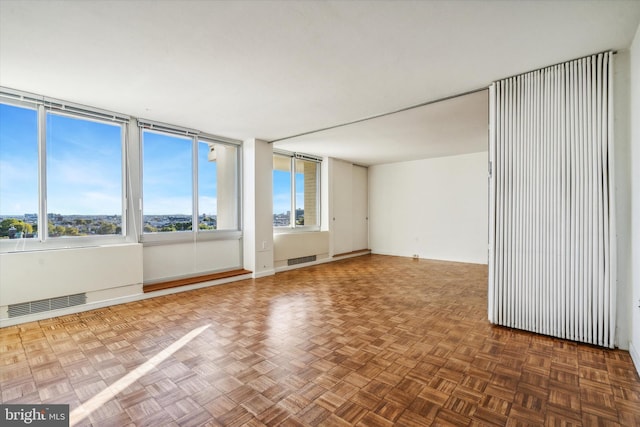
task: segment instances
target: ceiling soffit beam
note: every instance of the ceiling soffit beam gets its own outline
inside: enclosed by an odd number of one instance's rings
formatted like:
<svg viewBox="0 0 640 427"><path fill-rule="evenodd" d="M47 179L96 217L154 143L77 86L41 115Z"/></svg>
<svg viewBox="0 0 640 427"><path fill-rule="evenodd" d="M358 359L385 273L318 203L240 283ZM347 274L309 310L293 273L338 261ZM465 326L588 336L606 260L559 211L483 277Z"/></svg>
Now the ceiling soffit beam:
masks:
<svg viewBox="0 0 640 427"><path fill-rule="evenodd" d="M418 108L437 103L487 90L488 90L488 86L487 86L462 93L424 102L399 109L351 121L313 130L268 141L269 143L273 143L291 139L337 128L375 119L399 113Z"/></svg>

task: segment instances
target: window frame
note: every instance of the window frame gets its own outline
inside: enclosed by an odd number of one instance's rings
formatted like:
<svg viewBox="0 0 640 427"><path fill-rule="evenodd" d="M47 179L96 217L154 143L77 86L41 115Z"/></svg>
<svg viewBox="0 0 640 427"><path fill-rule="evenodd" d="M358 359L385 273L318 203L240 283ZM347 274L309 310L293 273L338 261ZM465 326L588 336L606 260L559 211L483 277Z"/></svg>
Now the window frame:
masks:
<svg viewBox="0 0 640 427"><path fill-rule="evenodd" d="M322 158L316 156L300 153L295 153L274 149L272 158L276 156L289 158L291 175L290 180L291 203L290 210L290 222L288 226L277 226L273 225L273 217L272 220L273 229L275 234L299 232L321 231L321 169ZM296 210L297 206L296 199L296 161L300 160L313 162L317 163L316 172L316 225L296 225ZM272 198L276 195L273 191ZM272 216L276 214L272 212Z"/></svg>
<svg viewBox="0 0 640 427"><path fill-rule="evenodd" d="M16 90L0 87L0 103L7 105L34 110L36 112L38 165L36 169L38 184L38 217L37 221L38 235L34 238L10 239L0 239L0 253L23 252L52 249L89 247L105 245L122 244L129 241L128 228L127 158L128 130L130 117L122 114L85 106ZM121 233L110 235L95 235L50 237L48 229L47 192L47 117L48 113L80 120L85 120L120 126L121 174Z"/></svg>
<svg viewBox="0 0 640 427"><path fill-rule="evenodd" d="M241 209L242 191L241 182L242 172L241 168L242 160L242 144L239 142L230 142L230 140L219 137L206 134L199 134L195 141L194 152L194 156L197 160L199 154L198 149L198 143L203 142L218 145L229 146L234 147L236 151L235 168L235 178L234 182L235 192L235 205L236 217L235 219L236 229L230 229L200 230L199 225L196 232L202 236L209 234L224 236L227 235L237 237L241 237L242 223L242 213ZM194 206L194 214L197 220L200 214L199 200L200 196L199 191L199 167L198 160L194 165L195 188L194 201L197 201ZM219 198L219 182L216 181L217 191L216 197ZM220 215L218 209L215 216Z"/></svg>
<svg viewBox="0 0 640 427"><path fill-rule="evenodd" d="M140 206L140 230L138 239L146 246L197 241L222 240L240 239L242 235L242 216L241 171L242 145L240 141L200 132L196 130L138 118L140 149L140 166L139 175L141 201ZM191 139L191 178L192 192L191 217L192 227L191 231L173 232L144 232L144 132L152 132ZM199 230L199 199L198 176L199 172L198 153L198 145L201 141L215 144L232 146L236 148L236 196L235 200L237 216L236 223L236 229L218 230Z"/></svg>

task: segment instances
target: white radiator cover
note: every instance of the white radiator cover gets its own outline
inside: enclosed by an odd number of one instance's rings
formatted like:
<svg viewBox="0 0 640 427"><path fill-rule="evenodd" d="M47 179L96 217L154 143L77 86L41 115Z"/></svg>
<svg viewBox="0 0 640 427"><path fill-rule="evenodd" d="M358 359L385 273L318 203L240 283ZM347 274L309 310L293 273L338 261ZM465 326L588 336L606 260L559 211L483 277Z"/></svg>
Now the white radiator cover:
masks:
<svg viewBox="0 0 640 427"><path fill-rule="evenodd" d="M142 244L123 244L118 245L26 252L0 254L0 307L27 302L76 294L108 290L142 284Z"/></svg>
<svg viewBox="0 0 640 427"><path fill-rule="evenodd" d="M318 232L302 232L274 234L274 262L285 261L290 259L309 256L327 254L329 251L329 232L323 231Z"/></svg>

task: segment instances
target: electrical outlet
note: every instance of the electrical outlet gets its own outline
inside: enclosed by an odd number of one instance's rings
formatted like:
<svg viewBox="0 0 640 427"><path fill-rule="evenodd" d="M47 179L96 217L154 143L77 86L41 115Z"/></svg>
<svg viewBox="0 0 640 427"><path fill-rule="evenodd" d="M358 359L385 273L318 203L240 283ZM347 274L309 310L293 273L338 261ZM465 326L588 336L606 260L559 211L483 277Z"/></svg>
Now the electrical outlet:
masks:
<svg viewBox="0 0 640 427"><path fill-rule="evenodd" d="M413 259L417 260L419 259L419 255L417 254L413 254Z"/></svg>

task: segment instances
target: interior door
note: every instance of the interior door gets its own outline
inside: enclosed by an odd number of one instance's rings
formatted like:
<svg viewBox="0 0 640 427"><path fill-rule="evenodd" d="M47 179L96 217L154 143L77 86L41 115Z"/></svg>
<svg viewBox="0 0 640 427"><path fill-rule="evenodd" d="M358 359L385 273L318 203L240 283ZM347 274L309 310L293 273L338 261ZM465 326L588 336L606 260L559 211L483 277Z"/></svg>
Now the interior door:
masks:
<svg viewBox="0 0 640 427"><path fill-rule="evenodd" d="M352 165L352 224L352 251L368 249L368 168L360 166Z"/></svg>
<svg viewBox="0 0 640 427"><path fill-rule="evenodd" d="M332 217L333 255L348 253L353 251L352 216L352 164L343 161L335 160L332 165L332 203Z"/></svg>

